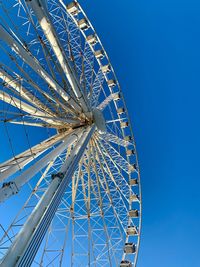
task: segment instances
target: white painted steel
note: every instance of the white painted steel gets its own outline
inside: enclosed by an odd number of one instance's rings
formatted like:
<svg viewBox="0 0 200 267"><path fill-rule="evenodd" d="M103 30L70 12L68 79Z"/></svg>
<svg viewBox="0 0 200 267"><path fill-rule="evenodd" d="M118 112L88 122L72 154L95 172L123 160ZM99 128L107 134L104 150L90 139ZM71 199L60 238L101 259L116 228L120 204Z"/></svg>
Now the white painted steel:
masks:
<svg viewBox="0 0 200 267"><path fill-rule="evenodd" d="M116 99L114 98L120 94L118 93L114 93L110 94L107 98L105 98L103 102L102 102L97 106L97 110L98 109L102 111L104 110L113 99Z"/></svg>
<svg viewBox="0 0 200 267"><path fill-rule="evenodd" d="M57 177L52 180L52 181L48 189L41 199L29 218L24 226L18 234L15 240L10 247L8 252L3 260L0 265L2 267L15 267L19 258L23 253L33 233L39 222L39 221L47 208L57 188L61 181L61 179Z"/></svg>
<svg viewBox="0 0 200 267"><path fill-rule="evenodd" d="M34 160L48 149L59 142L66 138L66 134L61 134L63 135L58 134L60 135L55 135L40 143L15 156L15 157L8 160L0 164L0 182L4 181L4 180L12 175L19 170L24 168L29 163Z"/></svg>
<svg viewBox="0 0 200 267"><path fill-rule="evenodd" d="M50 51L56 57L67 76L67 61L63 63L63 60L71 60L74 68L71 78L75 72L82 83L88 83L88 87L84 87L84 93L87 97L91 110L81 117L80 113L85 110L78 98L78 91L73 90L81 107L72 114L79 121L79 125L82 129L87 126L96 125L96 130L94 135L89 136L86 144L82 137L79 142L80 146L70 147L59 158L62 162L53 164L52 169L73 172L74 164L80 164L74 174L72 182L68 187L62 200L62 205L54 209L54 222L58 219L62 227L63 235L68 232L67 217L71 225L70 241L71 245L71 265L76 266L85 265L97 266L121 266L120 262L124 261L133 262L132 266L136 266L139 245L141 224L141 193L139 172L135 150L135 144L123 96L111 64L107 55L94 29L77 1L73 1L73 7L67 15L66 2L61 0L57 1L52 0L44 1L31 0L26 3L19 1L22 7L32 6L34 12L27 11L27 15L35 14L41 26L34 23L36 35L43 33L46 37L45 42L51 46ZM44 247L41 258L38 264L42 266L44 264L57 266L56 259L48 249L54 247L54 238L60 230L58 225L52 224L47 235ZM41 41L37 37L29 42L25 51L30 55L30 49L34 53L38 47L39 55L41 51ZM33 260L34 256L27 246L20 255L20 261L19 266L30 266L24 263L28 254L29 260ZM135 238L136 248L136 254L130 255L124 250L125 244L132 242L130 238ZM64 243L58 245L58 250L53 251L62 254L59 263L59 267L67 264L62 260L68 240ZM133 225L137 226L137 235L131 236L127 234L127 228ZM38 181L33 197L38 196L43 188ZM5 237L13 241L12 231L16 224L12 224L11 231L5 232ZM79 162L78 156L90 139L86 152ZM139 211L137 218L130 217L129 212L134 209ZM18 190L15 184L9 184L9 193ZM50 166L50 173L46 172L43 181L48 181L52 170ZM87 80L87 63L92 77ZM96 106L104 115L95 114L94 110ZM17 53L25 63L24 53ZM12 32L11 36L16 40L17 33ZM23 41L16 41L24 49ZM62 121L56 113L55 121ZM28 18L25 25L30 23L30 29L32 26ZM59 129L59 134L68 129ZM27 243L31 243L34 232ZM78 242L80 235L84 242ZM33 246L38 246L39 242L35 241ZM46 83L55 82L50 74L51 81ZM67 156L68 161L63 164L63 161ZM73 86L73 81L68 79L69 83ZM23 210L30 206L26 203ZM46 81L46 76L39 74ZM36 228L42 225L39 221ZM46 215L50 216L50 212L46 211ZM41 233L40 240L45 236ZM47 222L44 227L49 228ZM91 255L98 255L96 259ZM78 60L82 62L82 67L79 63ZM67 175L67 180L72 178ZM84 121L85 117L90 121ZM77 87L81 90L78 82ZM133 184L133 180L138 182ZM106 120L106 125L104 119L105 115ZM51 86L57 92L55 87ZM57 187L61 189L62 185Z"/></svg>
<svg viewBox="0 0 200 267"><path fill-rule="evenodd" d="M57 147L39 160L34 164L32 165L25 171L20 175L18 176L12 181L15 185L18 190L19 191L22 186L26 183L36 174L41 170L53 159L54 159L62 153L67 147L71 145L78 140L80 135L82 135L83 131L77 130L78 131L73 133L69 136L65 137L62 143ZM0 190L0 202L4 201L11 196L17 192L13 192L13 190L8 184L7 186L3 186Z"/></svg>
<svg viewBox="0 0 200 267"><path fill-rule="evenodd" d="M54 115L51 110L47 107L35 96L21 85L16 81L16 78L10 76L7 72L2 69L0 69L0 79L7 85L4 85L12 88L18 92L21 97L27 100L36 107L38 107L42 109L44 111L53 116L55 116Z"/></svg>
<svg viewBox="0 0 200 267"><path fill-rule="evenodd" d="M80 138L75 147L72 151L72 152L69 157L67 161L63 165L61 169L61 172L65 173L70 167L72 161L77 155L80 149L81 150L85 151L86 146L90 140L96 127L93 124L92 127L89 128L89 130L84 130L84 131L81 138ZM86 144L85 142L88 137L89 137L89 139Z"/></svg>
<svg viewBox="0 0 200 267"><path fill-rule="evenodd" d="M21 44L16 41L8 31L7 32L1 24L0 26L0 32L1 40L5 41L15 52L17 54L21 57L24 62L25 62L37 73L57 92L62 98L66 100L68 104L78 111L82 111L80 107L66 92L42 67L38 61L32 56L32 54L27 51Z"/></svg>
<svg viewBox="0 0 200 267"><path fill-rule="evenodd" d="M50 124L55 124L55 122L53 119L45 119L46 114L38 109L30 105L23 101L22 100L10 95L7 93L3 91L0 91L0 100L5 102L9 104L18 109L28 113L29 114L39 116L45 121ZM60 123L56 123L58 126L59 124Z"/></svg>
<svg viewBox="0 0 200 267"><path fill-rule="evenodd" d="M123 139L122 139L119 137L113 134L109 133L104 133L100 135L99 134L99 138L103 140L109 140L111 142L124 147L131 146L132 144L132 143Z"/></svg>
<svg viewBox="0 0 200 267"><path fill-rule="evenodd" d="M48 15L46 11L46 7L44 1L36 0L31 0L33 1L28 1L36 16L44 33L50 44L61 66L73 90L75 94L83 109L84 113L88 112L88 108L86 103L85 98L79 88L80 84L78 86L78 82L68 62L66 57L63 53L63 51L57 37L53 26L51 22L48 17Z"/></svg>
<svg viewBox="0 0 200 267"><path fill-rule="evenodd" d="M23 227L16 237L3 260L2 259L1 267L14 267L21 266L20 261L23 256L28 248L28 246L31 242L32 238L42 222L42 219L48 211L48 208L51 208L51 203L53 203L53 199L57 196L61 199L64 192L70 180L85 149L94 131L94 126L88 130L84 130L81 137L77 143L70 157L66 159L65 163L62 167L60 171L61 177L55 175L48 188L44 195L42 197ZM47 226L51 223L46 221ZM48 227L45 227L45 232L47 231ZM54 209L55 214L56 209ZM27 267L30 265L26 265ZM33 252L36 253L36 251ZM56 194L57 190L57 195Z"/></svg>

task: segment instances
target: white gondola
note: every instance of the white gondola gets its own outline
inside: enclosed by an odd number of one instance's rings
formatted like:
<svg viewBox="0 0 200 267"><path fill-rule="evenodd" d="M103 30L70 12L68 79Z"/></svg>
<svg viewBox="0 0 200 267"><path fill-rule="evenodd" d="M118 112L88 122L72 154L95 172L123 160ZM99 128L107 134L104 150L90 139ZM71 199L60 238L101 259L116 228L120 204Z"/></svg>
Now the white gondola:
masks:
<svg viewBox="0 0 200 267"><path fill-rule="evenodd" d="M129 149L129 151L128 149L126 153L128 157L129 156L136 154L134 153L136 152L132 149Z"/></svg>
<svg viewBox="0 0 200 267"><path fill-rule="evenodd" d="M130 179L130 182L129 182L131 186L135 186L138 185L138 180L136 179Z"/></svg>
<svg viewBox="0 0 200 267"><path fill-rule="evenodd" d="M71 14L75 15L79 12L78 8L78 4L75 2L73 2L69 4L66 6L67 11Z"/></svg>
<svg viewBox="0 0 200 267"><path fill-rule="evenodd" d="M120 124L121 128L125 128L128 127L129 123L128 125L128 122L121 122Z"/></svg>
<svg viewBox="0 0 200 267"><path fill-rule="evenodd" d="M135 165L135 164L131 165L129 167L129 172L134 172L136 170Z"/></svg>
<svg viewBox="0 0 200 267"><path fill-rule="evenodd" d="M95 35L93 34L88 36L87 35L86 39L89 44L94 45L97 43L97 39Z"/></svg>
<svg viewBox="0 0 200 267"><path fill-rule="evenodd" d="M88 21L84 18L78 21L78 25L81 30L87 30L89 27Z"/></svg>
<svg viewBox="0 0 200 267"><path fill-rule="evenodd" d="M120 100L121 98L120 93L117 93L115 94L113 99L116 101Z"/></svg>
<svg viewBox="0 0 200 267"><path fill-rule="evenodd" d="M101 49L96 51L95 52L95 57L98 59L102 59L104 56L103 50Z"/></svg>
<svg viewBox="0 0 200 267"><path fill-rule="evenodd" d="M135 210L131 210L129 211L129 215L131 218L135 218L139 217L139 213L137 209L133 209Z"/></svg>
<svg viewBox="0 0 200 267"><path fill-rule="evenodd" d="M132 263L131 262L127 260L123 260L122 262L121 260L120 267L132 267Z"/></svg>
<svg viewBox="0 0 200 267"><path fill-rule="evenodd" d="M130 195L130 198L131 202L135 202L139 201L138 195L137 194L134 194Z"/></svg>
<svg viewBox="0 0 200 267"><path fill-rule="evenodd" d="M118 114L120 115L124 113L125 111L125 109L123 108L118 108L117 111Z"/></svg>
<svg viewBox="0 0 200 267"><path fill-rule="evenodd" d="M101 66L101 69L103 73L106 73L110 72L111 68L109 64Z"/></svg>
<svg viewBox="0 0 200 267"><path fill-rule="evenodd" d="M136 252L136 247L134 243L125 243L124 252L127 254L132 254Z"/></svg>
<svg viewBox="0 0 200 267"><path fill-rule="evenodd" d="M133 164L129 166L129 171L132 172L137 171L137 165L135 164Z"/></svg>
<svg viewBox="0 0 200 267"><path fill-rule="evenodd" d="M131 136L125 136L124 139L126 141L131 141Z"/></svg>
<svg viewBox="0 0 200 267"><path fill-rule="evenodd" d="M132 236L138 235L138 232L136 226L128 226L127 231L127 235Z"/></svg>
<svg viewBox="0 0 200 267"><path fill-rule="evenodd" d="M108 86L110 87L114 87L116 85L116 81L113 79L111 79L107 81Z"/></svg>

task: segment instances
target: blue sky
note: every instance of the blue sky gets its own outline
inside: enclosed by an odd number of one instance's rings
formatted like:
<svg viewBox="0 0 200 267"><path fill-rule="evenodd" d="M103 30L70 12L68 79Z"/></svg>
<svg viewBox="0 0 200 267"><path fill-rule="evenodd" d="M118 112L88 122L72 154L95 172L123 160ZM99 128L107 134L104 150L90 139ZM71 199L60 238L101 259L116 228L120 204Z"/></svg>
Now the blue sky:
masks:
<svg viewBox="0 0 200 267"><path fill-rule="evenodd" d="M141 246L137 267L196 267L200 266L199 250L200 222L199 204L200 200L199 188L200 184L199 177L200 129L199 122L200 106L199 102L200 94L200 1L156 0L142 0L138 1L130 0L110 0L82 1L82 5L98 33L108 53L122 87L133 125L137 146L141 171L143 202L143 224Z"/></svg>

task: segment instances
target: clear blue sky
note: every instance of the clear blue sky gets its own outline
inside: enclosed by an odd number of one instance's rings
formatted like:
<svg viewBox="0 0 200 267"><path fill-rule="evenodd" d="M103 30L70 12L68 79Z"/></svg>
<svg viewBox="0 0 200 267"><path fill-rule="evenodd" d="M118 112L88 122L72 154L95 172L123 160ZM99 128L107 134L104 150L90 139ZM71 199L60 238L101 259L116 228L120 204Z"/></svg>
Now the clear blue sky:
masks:
<svg viewBox="0 0 200 267"><path fill-rule="evenodd" d="M122 87L133 125L137 146L141 171L143 199L143 227L140 253L137 267L200 267L199 247L200 227L200 214L199 210L200 196L200 177L199 170L200 164L199 160L200 156L200 127L199 123L200 103L200 2L196 0L185 1L175 0L142 0L138 1L132 0L105 0L85 1L81 0L82 5L96 29L108 53Z"/></svg>

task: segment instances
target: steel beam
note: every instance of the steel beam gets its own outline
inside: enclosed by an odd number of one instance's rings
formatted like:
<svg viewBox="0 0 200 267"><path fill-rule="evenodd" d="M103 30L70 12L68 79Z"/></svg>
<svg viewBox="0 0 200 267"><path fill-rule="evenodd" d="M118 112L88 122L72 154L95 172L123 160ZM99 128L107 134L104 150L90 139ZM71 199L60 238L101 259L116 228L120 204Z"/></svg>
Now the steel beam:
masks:
<svg viewBox="0 0 200 267"><path fill-rule="evenodd" d="M83 94L80 89L80 85L71 67L67 58L64 53L60 43L53 25L48 15L46 6L45 1L37 0L29 0L28 2L30 6L34 12L43 31L53 50L63 71L66 76L68 81L71 86L73 91L81 105L83 109L84 113L86 113L89 111L87 105L86 100Z"/></svg>
<svg viewBox="0 0 200 267"><path fill-rule="evenodd" d="M119 93L113 93L111 94L104 99L97 107L97 109L101 110L102 112L112 100L116 98L115 97L119 95Z"/></svg>
<svg viewBox="0 0 200 267"><path fill-rule="evenodd" d="M75 147L72 151L72 153L60 170L60 172L52 176L52 180L47 190L44 194L28 219L21 230L16 237L14 241L2 261L0 265L2 267L30 267L44 237L60 203L67 187L74 172L76 168L93 133L95 126L91 127L83 133L82 138L78 142Z"/></svg>
<svg viewBox="0 0 200 267"><path fill-rule="evenodd" d="M46 106L35 96L25 88L19 83L17 82L15 78L9 75L5 70L1 69L0 70L0 78L5 84L5 86L9 88L10 87L14 89L14 91L15 91L20 94L21 97L29 101L30 103L36 107L38 107L42 110L53 116L55 116L54 115L50 109Z"/></svg>
<svg viewBox="0 0 200 267"><path fill-rule="evenodd" d="M44 122L44 127L57 128L57 129L61 128L65 128L65 127L69 128L69 124L73 124L73 126L79 126L83 125L85 121L80 119L79 121L79 119L64 115L63 117L56 117L42 116L34 114L30 114L20 111L22 112L14 112L6 110L0 110L0 116L1 122L9 122L14 123L14 120L22 118L29 118L37 120L34 122L36 123L39 121L36 119L45 120L51 120L53 119L56 123L57 121L56 125L52 125L47 123L45 124ZM7 115L13 116L9 118L6 118L6 114ZM32 122L24 120L24 123ZM42 127L42 122L40 122L41 124Z"/></svg>
<svg viewBox="0 0 200 267"><path fill-rule="evenodd" d="M61 144L54 149L39 160L34 164L32 165L26 170L21 174L18 176L13 180L3 184L3 185L0 189L0 202L4 201L11 196L18 193L22 186L28 182L31 178L41 170L52 160L59 156L67 147L71 145L79 139L79 136L82 136L82 131L81 133L79 129L76 133L73 133L69 136L65 137L65 138Z"/></svg>
<svg viewBox="0 0 200 267"><path fill-rule="evenodd" d="M7 93L3 91L0 91L0 100L5 102L13 106L18 109L28 113L29 114L34 115L38 116L37 115L41 117L41 120L45 121L50 124L53 125L61 125L58 123L54 123L56 122L52 119L54 118L46 119L45 118L46 114L43 112L37 109L37 108L30 105L23 101L22 100L10 95Z"/></svg>
<svg viewBox="0 0 200 267"><path fill-rule="evenodd" d="M23 169L23 168L33 160L43 153L48 149L60 142L65 138L67 134L57 134L28 149L12 158L0 164L0 182L4 181L4 180L12 175L19 170Z"/></svg>
<svg viewBox="0 0 200 267"><path fill-rule="evenodd" d="M16 54L20 56L23 61L27 64L43 79L60 95L63 99L77 111L81 112L81 107L76 103L74 99L72 99L70 95L69 96L65 90L58 84L40 64L34 56L28 51L1 25L0 26L0 32L1 40L2 40L6 43L14 50Z"/></svg>
<svg viewBox="0 0 200 267"><path fill-rule="evenodd" d="M111 142L121 146L125 147L133 145L132 143L123 139L122 139L119 137L113 134L106 132L108 133L99 134L98 137L102 140L109 140L109 142Z"/></svg>
<svg viewBox="0 0 200 267"><path fill-rule="evenodd" d="M17 261L20 256L23 252L29 242L30 239L33 234L34 230L42 216L45 212L45 210L48 206L61 180L58 176L52 180L52 181L47 191L40 200L38 204L28 219L26 223L17 236L17 237L12 244L6 256L0 264L1 267L16 267L17 265ZM30 265L22 265L21 266L27 267Z"/></svg>

